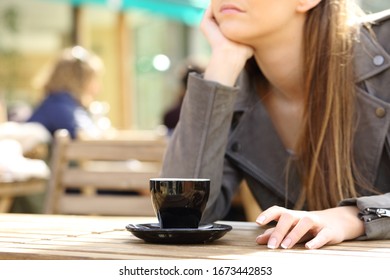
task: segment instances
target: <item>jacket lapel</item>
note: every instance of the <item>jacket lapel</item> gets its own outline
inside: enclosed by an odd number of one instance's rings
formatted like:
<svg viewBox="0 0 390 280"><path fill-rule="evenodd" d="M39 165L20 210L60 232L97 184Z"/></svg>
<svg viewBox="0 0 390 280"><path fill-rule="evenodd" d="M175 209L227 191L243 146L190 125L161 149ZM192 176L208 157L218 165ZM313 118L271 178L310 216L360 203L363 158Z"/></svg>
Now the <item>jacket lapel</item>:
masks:
<svg viewBox="0 0 390 280"><path fill-rule="evenodd" d="M386 135L389 131L390 121L390 73L388 70L390 66L390 56L377 41L372 40L368 30L362 29L360 41L355 47L355 62L357 89L357 111L358 115L357 128L354 145L355 151L355 159L362 176L367 179L370 184L374 185L382 153L385 146Z"/></svg>
<svg viewBox="0 0 390 280"><path fill-rule="evenodd" d="M367 179L370 184L374 185L381 156L384 151L386 136L389 130L390 120L390 105L378 99L376 99L359 89L358 94L358 124L355 139L354 147L355 161L363 177ZM383 110L388 113L384 116L377 116L379 110Z"/></svg>
<svg viewBox="0 0 390 280"><path fill-rule="evenodd" d="M234 161L236 165L246 173L260 182L267 188L275 192L283 201L288 196L287 201L293 204L297 199L299 192L299 183L296 182L296 174L292 169L289 173L289 188L287 191L286 180L287 164L291 155L285 148L275 129L266 109L256 93L254 85L244 73L240 80L241 91L236 103L235 111L243 113L237 125L230 135L226 153L228 158Z"/></svg>

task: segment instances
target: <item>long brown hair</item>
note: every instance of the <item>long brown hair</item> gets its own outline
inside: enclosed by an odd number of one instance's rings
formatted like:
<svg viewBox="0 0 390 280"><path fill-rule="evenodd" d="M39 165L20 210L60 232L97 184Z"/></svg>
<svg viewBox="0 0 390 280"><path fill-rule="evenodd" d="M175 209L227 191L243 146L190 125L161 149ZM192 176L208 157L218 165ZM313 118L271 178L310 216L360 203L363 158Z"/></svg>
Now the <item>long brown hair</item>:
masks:
<svg viewBox="0 0 390 280"><path fill-rule="evenodd" d="M304 40L305 56L304 66L305 88L307 95L304 119L305 124L297 150L301 165L302 189L300 198L296 204L296 208L302 208L305 203L309 210L325 209L336 206L339 201L347 197L357 197L356 185L364 185L364 182L357 182L358 172L355 167L353 156L353 149L355 121L355 109L356 103L354 77L354 67L352 57L354 40L357 34L357 28L351 24L351 20L352 4L350 0L323 0L316 7L309 11L306 19Z"/></svg>

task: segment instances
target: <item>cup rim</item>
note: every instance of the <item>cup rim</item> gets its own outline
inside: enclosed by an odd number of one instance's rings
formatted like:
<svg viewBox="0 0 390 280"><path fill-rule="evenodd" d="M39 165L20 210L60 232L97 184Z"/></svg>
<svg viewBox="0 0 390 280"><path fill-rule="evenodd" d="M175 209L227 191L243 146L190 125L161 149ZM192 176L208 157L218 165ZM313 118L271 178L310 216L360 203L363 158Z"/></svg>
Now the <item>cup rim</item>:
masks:
<svg viewBox="0 0 390 280"><path fill-rule="evenodd" d="M150 178L150 181L190 181L203 182L210 181L210 179L204 178Z"/></svg>

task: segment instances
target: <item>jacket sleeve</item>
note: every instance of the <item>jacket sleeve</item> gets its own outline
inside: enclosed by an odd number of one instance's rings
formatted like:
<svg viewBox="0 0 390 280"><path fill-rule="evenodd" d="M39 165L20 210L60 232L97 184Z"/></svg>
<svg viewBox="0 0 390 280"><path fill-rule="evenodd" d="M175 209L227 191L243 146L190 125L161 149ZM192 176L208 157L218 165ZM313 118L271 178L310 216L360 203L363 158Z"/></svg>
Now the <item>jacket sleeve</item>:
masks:
<svg viewBox="0 0 390 280"><path fill-rule="evenodd" d="M386 212L390 214L390 193L379 195L367 196L356 198L347 199L340 202L339 206L348 206L353 205L358 207L359 211L359 216L364 223L365 229L365 235L358 239L364 240L373 239L390 239L390 217L386 216ZM385 211L388 210L389 212Z"/></svg>
<svg viewBox="0 0 390 280"><path fill-rule="evenodd" d="M171 137L165 156L161 173L161 177L192 178L208 178L211 182L210 194L207 206L202 220L211 221L222 218L226 208L230 207L230 202L231 192L227 190L222 191L222 179L225 151L232 118L235 99L238 92L238 88L224 86L214 82L204 80L199 74L191 74L189 77L187 92L183 101L181 110L180 119Z"/></svg>

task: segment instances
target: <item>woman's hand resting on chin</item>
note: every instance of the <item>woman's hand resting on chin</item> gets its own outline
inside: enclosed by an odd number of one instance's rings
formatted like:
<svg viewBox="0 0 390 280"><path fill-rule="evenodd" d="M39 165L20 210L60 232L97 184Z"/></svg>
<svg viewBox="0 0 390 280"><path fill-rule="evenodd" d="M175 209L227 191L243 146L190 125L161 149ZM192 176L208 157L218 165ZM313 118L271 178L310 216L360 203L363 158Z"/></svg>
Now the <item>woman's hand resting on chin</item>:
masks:
<svg viewBox="0 0 390 280"><path fill-rule="evenodd" d="M206 69L204 76L205 79L217 82L229 86L233 86L239 74L244 67L247 60L253 56L253 50L251 47L234 42L226 38L222 33L213 15L210 7L208 7L203 17L201 24L201 28L211 47L212 51L209 63Z"/></svg>

